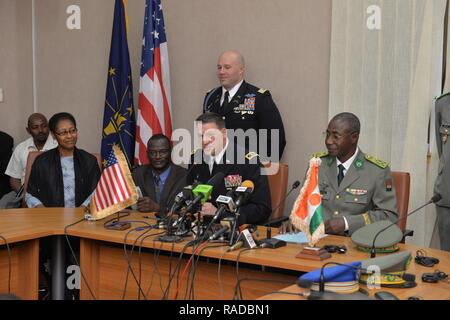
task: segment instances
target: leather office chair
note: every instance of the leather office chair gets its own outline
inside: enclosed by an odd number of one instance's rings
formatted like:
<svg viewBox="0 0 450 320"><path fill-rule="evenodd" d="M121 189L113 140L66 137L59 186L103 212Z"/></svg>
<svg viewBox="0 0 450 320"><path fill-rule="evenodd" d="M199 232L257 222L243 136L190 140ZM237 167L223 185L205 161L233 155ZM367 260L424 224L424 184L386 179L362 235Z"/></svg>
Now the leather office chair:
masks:
<svg viewBox="0 0 450 320"><path fill-rule="evenodd" d="M37 156L43 152L41 151L30 151L28 155L25 174L24 183L23 198L22 203L22 207L25 208L27 207L25 200L25 196L27 189L28 182L30 175L32 166ZM98 153L91 153L96 157L100 170L102 170L101 155Z"/></svg>
<svg viewBox="0 0 450 320"><path fill-rule="evenodd" d="M288 175L289 169L287 164L279 163L274 163L270 164L266 164L264 165L267 170L271 166L279 166L277 173L272 175L268 175L268 180L271 197L272 208L275 208L279 203L280 205L270 216L269 220L273 220L282 217L284 212L285 204L283 200L286 195L287 191L288 183ZM280 204L281 200L283 202Z"/></svg>
<svg viewBox="0 0 450 320"><path fill-rule="evenodd" d="M392 171L393 182L394 182L397 201L397 209L398 217L399 221L397 223L398 227L403 231L405 237L413 235L413 230L406 230L407 218L409 201L410 189L410 175L408 172ZM402 242L404 243L404 238L403 238Z"/></svg>

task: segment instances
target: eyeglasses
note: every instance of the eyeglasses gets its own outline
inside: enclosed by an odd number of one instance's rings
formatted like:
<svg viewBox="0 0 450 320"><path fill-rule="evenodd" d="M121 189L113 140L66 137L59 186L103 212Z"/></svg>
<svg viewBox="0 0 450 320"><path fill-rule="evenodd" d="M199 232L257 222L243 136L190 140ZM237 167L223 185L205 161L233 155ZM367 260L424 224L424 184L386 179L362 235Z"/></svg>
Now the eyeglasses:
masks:
<svg viewBox="0 0 450 320"><path fill-rule="evenodd" d="M59 132L55 132L55 134L61 137L64 136L64 137L70 135L68 134L73 135L77 134L77 129L76 128L72 129L64 131Z"/></svg>
<svg viewBox="0 0 450 320"><path fill-rule="evenodd" d="M161 150L149 150L148 152L151 157L155 157L159 155L158 154L162 156L166 156L168 153L169 155L170 149L163 149Z"/></svg>

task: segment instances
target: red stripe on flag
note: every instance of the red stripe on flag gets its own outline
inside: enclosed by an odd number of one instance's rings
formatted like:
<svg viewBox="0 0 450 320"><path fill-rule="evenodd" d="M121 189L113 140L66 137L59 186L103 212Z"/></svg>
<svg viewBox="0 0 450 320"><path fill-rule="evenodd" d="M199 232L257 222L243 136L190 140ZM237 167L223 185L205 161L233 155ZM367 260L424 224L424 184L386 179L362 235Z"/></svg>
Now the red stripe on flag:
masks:
<svg viewBox="0 0 450 320"><path fill-rule="evenodd" d="M165 135L169 137L170 140L172 132L171 121L171 117L170 110L166 93L166 90L164 86L163 79L161 61L161 54L160 49L158 46L154 51L154 68L159 80L160 85L162 92L163 99L164 115L164 126L165 130L164 131Z"/></svg>
<svg viewBox="0 0 450 320"><path fill-rule="evenodd" d="M126 196L123 186L123 185L119 176L120 174L121 176L121 172L116 172L121 169L117 167L119 166L114 164L112 173L114 174L114 178L116 182L116 184L118 188L118 194L120 194L120 201L122 201L127 198L127 194Z"/></svg>

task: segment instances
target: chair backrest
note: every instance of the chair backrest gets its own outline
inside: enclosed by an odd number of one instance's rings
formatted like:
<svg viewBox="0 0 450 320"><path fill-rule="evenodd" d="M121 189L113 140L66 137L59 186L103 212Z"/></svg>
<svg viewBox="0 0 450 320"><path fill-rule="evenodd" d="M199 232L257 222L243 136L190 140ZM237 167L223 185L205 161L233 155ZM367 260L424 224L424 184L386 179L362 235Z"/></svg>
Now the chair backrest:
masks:
<svg viewBox="0 0 450 320"><path fill-rule="evenodd" d="M410 191L410 174L407 172L393 171L392 173L393 181L395 185L395 189L397 201L398 220L397 224L402 231L404 231L406 227L408 210L409 199Z"/></svg>
<svg viewBox="0 0 450 320"><path fill-rule="evenodd" d="M32 166L37 156L43 152L41 151L30 151L28 155L25 174L24 183L23 198L22 203L22 207L26 208L25 196L27 189L28 182L31 171ZM100 170L102 170L101 155L98 153L91 153L96 157Z"/></svg>
<svg viewBox="0 0 450 320"><path fill-rule="evenodd" d="M276 219L282 217L284 212L285 205L284 198L286 196L288 183L288 175L289 169L287 164L279 163L274 163L270 164L265 164L266 169L268 169L272 166L279 166L277 173L272 175L268 175L268 181L270 190L272 207L273 208L280 204L278 208L271 214L270 220Z"/></svg>
<svg viewBox="0 0 450 320"><path fill-rule="evenodd" d="M25 195L26 195L28 182L31 171L32 166L37 156L41 154L43 152L41 151L30 151L27 158L26 168L25 172L24 185L23 196L22 203L22 207L26 208Z"/></svg>

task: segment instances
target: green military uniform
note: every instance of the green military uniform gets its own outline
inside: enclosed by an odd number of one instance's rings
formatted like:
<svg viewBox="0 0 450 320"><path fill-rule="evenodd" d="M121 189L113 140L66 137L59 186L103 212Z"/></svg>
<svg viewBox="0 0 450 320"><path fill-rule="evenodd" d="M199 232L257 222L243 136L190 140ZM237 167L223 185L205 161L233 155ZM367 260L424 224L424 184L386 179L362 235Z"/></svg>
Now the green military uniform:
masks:
<svg viewBox="0 0 450 320"><path fill-rule="evenodd" d="M439 231L441 250L450 251L450 143L448 140L450 133L450 94L447 94L440 97L436 100L435 110L436 114L435 118L436 120L436 139L438 152L440 161L439 160L438 174L435 183L434 192L441 195L441 199L436 204L437 220Z"/></svg>
<svg viewBox="0 0 450 320"><path fill-rule="evenodd" d="M337 176L338 174L336 158L324 153L313 155L322 159L322 163L319 169L319 187L322 198L322 211L324 220L341 217L345 216L348 223L349 233L351 234L358 229L372 222L387 219L394 221L397 217L397 205L395 192L390 169L387 163L365 154L359 150L357 155L344 177L340 185L338 186Z"/></svg>

